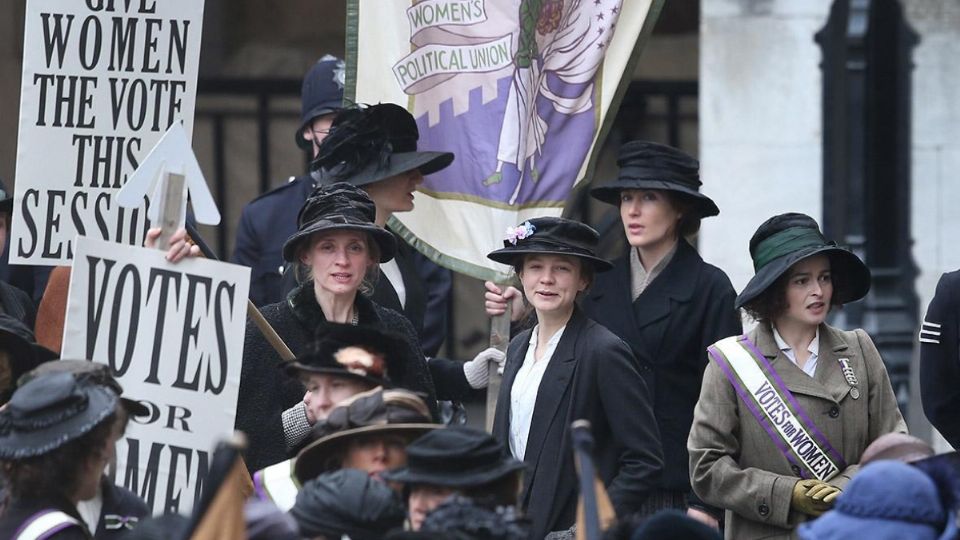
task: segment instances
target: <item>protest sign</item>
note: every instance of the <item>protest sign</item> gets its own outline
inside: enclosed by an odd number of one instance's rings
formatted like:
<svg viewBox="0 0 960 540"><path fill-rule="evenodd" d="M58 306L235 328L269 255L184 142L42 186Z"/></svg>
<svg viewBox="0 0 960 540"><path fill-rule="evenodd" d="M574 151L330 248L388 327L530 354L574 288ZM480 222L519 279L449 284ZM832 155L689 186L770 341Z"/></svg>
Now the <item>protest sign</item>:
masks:
<svg viewBox="0 0 960 540"><path fill-rule="evenodd" d="M24 51L10 261L15 264L61 265L73 258L75 234L140 246L148 226L144 210L120 208L113 196L171 124L181 120L188 135L192 133L202 28L203 0L28 0L25 15Z"/></svg>
<svg viewBox="0 0 960 540"><path fill-rule="evenodd" d="M505 280L511 269L488 260L485 253L502 246L505 230L535 216L560 215L572 188L590 176L596 149L606 133L633 72L640 48L650 33L665 0L348 0L346 96L360 103L391 102L406 105L419 123L421 149L451 151L457 156L451 166L427 177L416 193L416 210L391 217L390 224L406 241L441 265L483 279Z"/></svg>
<svg viewBox="0 0 960 540"><path fill-rule="evenodd" d="M233 433L242 359L249 275L246 267L191 257L174 265L165 260L165 252L79 237L72 269L62 356L66 358L83 358L107 364L124 388L125 396L142 401L150 410L149 417L131 421L124 438L117 445L117 483L142 496L154 513L190 511L210 466L210 454L217 441Z"/></svg>

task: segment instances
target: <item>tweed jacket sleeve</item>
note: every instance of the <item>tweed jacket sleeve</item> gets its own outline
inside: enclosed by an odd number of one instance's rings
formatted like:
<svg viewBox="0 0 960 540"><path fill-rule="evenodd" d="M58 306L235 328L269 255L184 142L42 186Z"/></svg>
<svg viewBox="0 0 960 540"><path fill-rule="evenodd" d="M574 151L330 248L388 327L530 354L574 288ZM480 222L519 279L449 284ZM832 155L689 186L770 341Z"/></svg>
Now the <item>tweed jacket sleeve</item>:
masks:
<svg viewBox="0 0 960 540"><path fill-rule="evenodd" d="M854 335L867 369L869 409L868 441L872 442L882 435L893 432L907 433L907 426L901 413L887 372L879 352L869 335L862 328L846 334ZM842 489L859 470L860 465L855 463L850 465L828 482Z"/></svg>
<svg viewBox="0 0 960 540"><path fill-rule="evenodd" d="M646 498L658 485L662 473L663 461L659 431L654 417L650 394L647 386L637 370L636 361L626 343L609 333L610 343L604 344L602 358L596 358L597 372L597 389L614 438L623 448L619 462L619 471L608 486L609 495L618 515L627 515L637 512Z"/></svg>

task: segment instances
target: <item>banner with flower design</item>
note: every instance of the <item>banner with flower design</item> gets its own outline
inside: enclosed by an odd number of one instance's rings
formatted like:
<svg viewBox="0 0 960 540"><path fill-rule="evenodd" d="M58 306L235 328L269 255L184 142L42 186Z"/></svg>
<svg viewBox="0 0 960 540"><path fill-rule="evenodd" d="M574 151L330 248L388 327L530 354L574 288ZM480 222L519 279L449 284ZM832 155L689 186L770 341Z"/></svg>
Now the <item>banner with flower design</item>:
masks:
<svg viewBox="0 0 960 540"><path fill-rule="evenodd" d="M488 252L502 246L506 235L517 234L517 225L535 216L559 216L573 187L590 177L595 154L612 120L641 48L664 2L658 0L348 0L347 96L359 103L393 102L409 107L420 128L419 150L450 150L457 155L452 166L426 178L416 194L414 212L395 214L390 223L408 242L441 265L481 279L504 279L510 268L485 259Z"/></svg>

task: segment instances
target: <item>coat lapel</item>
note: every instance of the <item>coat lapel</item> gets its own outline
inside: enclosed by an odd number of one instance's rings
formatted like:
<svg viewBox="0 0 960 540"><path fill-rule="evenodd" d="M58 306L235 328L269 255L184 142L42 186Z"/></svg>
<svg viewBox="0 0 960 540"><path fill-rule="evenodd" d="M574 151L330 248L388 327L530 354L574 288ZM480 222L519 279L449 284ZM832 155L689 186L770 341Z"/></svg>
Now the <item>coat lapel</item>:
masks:
<svg viewBox="0 0 960 540"><path fill-rule="evenodd" d="M580 334L588 320L577 308L566 327L540 383L527 440L524 458L528 471L536 471L541 453L544 449L547 435L555 419L562 403L569 403L564 398L576 366L575 347ZM525 478L524 493L528 493L534 474L527 474ZM550 451L559 451L559 448L551 448Z"/></svg>
<svg viewBox="0 0 960 540"><path fill-rule="evenodd" d="M690 301L695 288L698 270L699 254L682 238L678 243L674 256L658 277L653 280L631 306L630 310L633 314L637 330L649 347L644 350L659 351L667 329L658 327L646 332L645 328L669 316L673 309L673 303ZM629 297L631 289L628 256L627 265L628 272L626 290Z"/></svg>
<svg viewBox="0 0 960 540"><path fill-rule="evenodd" d="M620 328L610 328L615 333L622 336L633 334L637 327L631 296L631 281L629 255L629 250L625 255L616 260L612 269L604 273L596 281L588 293L591 303L596 306L604 306L605 310L609 307L610 312L620 314L619 318L613 319L619 324Z"/></svg>
<svg viewBox="0 0 960 540"><path fill-rule="evenodd" d="M826 388L836 402L840 402L851 389L844 376L839 362L840 358L847 358L852 366L861 364L853 357L858 356L856 351L850 349L837 330L822 323L820 327L820 354L815 375L816 380Z"/></svg>
<svg viewBox="0 0 960 540"><path fill-rule="evenodd" d="M760 324L757 329L757 339L756 344L775 370L791 393L808 395L833 401L835 399L829 388L825 386L814 377L810 377L792 362L779 348L773 336L772 330L769 324ZM825 359L821 356L818 360L818 367L815 375L819 374ZM821 326L821 337L820 352L824 352L823 335L823 330ZM836 358L832 359L836 363Z"/></svg>

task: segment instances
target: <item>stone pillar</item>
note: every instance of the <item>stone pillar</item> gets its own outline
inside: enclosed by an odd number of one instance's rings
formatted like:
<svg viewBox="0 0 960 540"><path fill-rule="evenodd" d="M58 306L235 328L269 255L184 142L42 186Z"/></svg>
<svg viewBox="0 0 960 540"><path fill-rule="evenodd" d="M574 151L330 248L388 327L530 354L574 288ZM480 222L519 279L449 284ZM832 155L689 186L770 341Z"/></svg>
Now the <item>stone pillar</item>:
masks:
<svg viewBox="0 0 960 540"><path fill-rule="evenodd" d="M775 214L790 211L804 212L819 220L821 216L822 141L820 52L813 35L823 26L830 8L830 0L701 0L700 87L700 155L703 190L717 202L722 214L703 221L699 244L704 259L726 271L739 292L753 274L748 248L749 239L760 223Z"/></svg>
<svg viewBox="0 0 960 540"><path fill-rule="evenodd" d="M908 22L921 37L914 51L912 112L912 207L913 257L919 271L916 281L916 289L919 299L918 319L922 319L941 273L960 269L960 252L957 242L960 230L960 103L957 99L957 90L960 86L960 65L955 61L960 55L960 5L954 0L902 0ZM941 438L939 450L950 448ZM910 420L916 422L920 419L914 414ZM919 412L919 404L911 408Z"/></svg>

